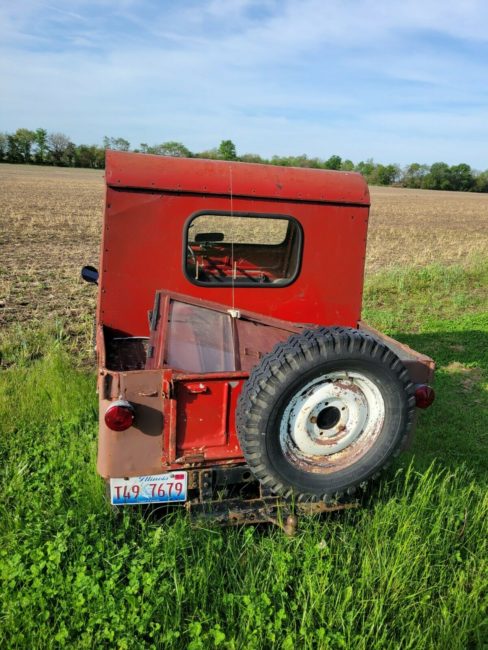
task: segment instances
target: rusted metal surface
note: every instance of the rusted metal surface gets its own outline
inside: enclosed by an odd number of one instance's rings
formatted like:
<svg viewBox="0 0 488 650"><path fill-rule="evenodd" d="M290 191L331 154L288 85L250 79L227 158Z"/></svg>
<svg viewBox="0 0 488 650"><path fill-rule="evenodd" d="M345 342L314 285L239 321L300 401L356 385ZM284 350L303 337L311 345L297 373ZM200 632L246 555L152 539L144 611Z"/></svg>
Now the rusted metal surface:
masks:
<svg viewBox="0 0 488 650"><path fill-rule="evenodd" d="M324 514L358 507L359 503L355 501L327 504L321 501L308 503L288 501L274 495L254 479L247 464L232 468L222 468L210 470L190 470L189 485L199 486L198 493L194 493L194 498L186 503L185 507L195 522L208 520L226 526L250 524L270 523L279 527L288 535L292 535L296 532L300 516ZM220 488L239 486L247 486L247 495L216 499Z"/></svg>
<svg viewBox="0 0 488 650"><path fill-rule="evenodd" d="M185 507L197 518L206 517L228 524L271 522L293 535L299 515L346 509L358 504L287 503L255 480L245 462L237 435L235 417L238 398L252 368L278 343L312 325L359 327L392 349L408 369L412 382L425 383L433 377L434 361L360 322L369 197L363 178L355 174L212 161L180 159L108 152L106 172L107 187L99 288L96 337L99 369L100 421L98 472L106 478L142 476L177 470L188 471L189 499ZM314 398L313 386L306 387L285 413L280 433L282 450L307 472L327 474L351 465L371 448L381 430L384 415L373 388L354 373L343 376L332 373ZM293 236L290 227L275 251L260 250L251 242L243 242L238 251L240 273L255 280L247 286L221 286L238 276L233 246L217 231L212 246L196 239L189 244L187 232L196 214L277 219L296 226ZM134 424L124 431L110 431L102 419L106 410L115 400L127 400L134 409ZM207 265L211 283L200 282L198 272ZM211 310L212 315L192 326L201 310ZM286 252L291 273L278 266ZM193 259L196 276L188 274ZM173 323L175 303L181 303ZM364 412L375 413L368 422ZM202 322L206 325L202 345ZM290 283L277 286L286 277Z"/></svg>
<svg viewBox="0 0 488 650"><path fill-rule="evenodd" d="M308 472L323 475L343 469L353 464L371 448L380 434L383 426L385 414L383 399L380 392L373 382L360 373L353 371L329 372L317 377L303 387L292 397L284 410L280 426L280 443L284 454L294 466Z"/></svg>
<svg viewBox="0 0 488 650"><path fill-rule="evenodd" d="M163 406L161 394L162 372L142 370L125 373L111 373L105 370L99 377L100 409L97 470L104 477L135 476L145 474L155 474L161 472L161 453L163 437ZM108 429L104 421L104 415L112 400L125 399L133 405L135 412L135 421L133 426L124 431L116 432Z"/></svg>
<svg viewBox="0 0 488 650"><path fill-rule="evenodd" d="M250 524L270 523L279 527L288 535L293 535L296 531L298 524L299 516L317 515L360 507L357 502L329 505L322 502L316 503L300 503L292 504L276 497L265 497L248 500L238 498L221 501L212 501L205 503L194 503L188 502L185 507L196 522L208 520L224 526L236 526Z"/></svg>

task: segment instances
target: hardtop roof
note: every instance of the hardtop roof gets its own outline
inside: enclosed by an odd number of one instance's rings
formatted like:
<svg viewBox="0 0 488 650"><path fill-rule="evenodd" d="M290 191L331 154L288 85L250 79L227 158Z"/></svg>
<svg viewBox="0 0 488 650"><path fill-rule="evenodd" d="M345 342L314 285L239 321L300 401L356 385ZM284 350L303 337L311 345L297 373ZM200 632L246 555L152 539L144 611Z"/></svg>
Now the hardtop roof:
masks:
<svg viewBox="0 0 488 650"><path fill-rule="evenodd" d="M107 186L114 188L161 191L167 192L237 196L267 199L369 206L370 202L368 187L363 177L359 173L247 163L161 156L107 150L105 177Z"/></svg>

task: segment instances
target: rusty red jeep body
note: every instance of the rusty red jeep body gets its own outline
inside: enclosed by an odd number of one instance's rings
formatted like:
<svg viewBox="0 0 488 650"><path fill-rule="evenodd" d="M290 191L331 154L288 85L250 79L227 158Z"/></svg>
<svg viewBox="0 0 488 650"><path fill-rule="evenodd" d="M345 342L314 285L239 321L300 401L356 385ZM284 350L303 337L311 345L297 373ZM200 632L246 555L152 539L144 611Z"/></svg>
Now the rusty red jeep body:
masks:
<svg viewBox="0 0 488 650"><path fill-rule="evenodd" d="M184 501L192 510L208 509L215 517L233 521L266 519L278 499L293 499L312 510L326 510L377 472L410 436L415 406L431 402L432 361L361 323L361 307L370 193L359 174L193 159L170 158L107 151L106 166L106 202L102 244L96 338L99 370L100 420L98 472L111 481L113 503Z"/></svg>

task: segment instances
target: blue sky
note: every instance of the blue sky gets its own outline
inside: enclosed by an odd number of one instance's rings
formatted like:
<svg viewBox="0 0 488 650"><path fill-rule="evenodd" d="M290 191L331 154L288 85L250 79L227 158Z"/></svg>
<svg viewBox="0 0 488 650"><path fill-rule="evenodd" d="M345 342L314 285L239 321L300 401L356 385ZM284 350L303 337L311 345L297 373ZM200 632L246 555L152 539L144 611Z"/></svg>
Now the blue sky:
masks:
<svg viewBox="0 0 488 650"><path fill-rule="evenodd" d="M477 169L488 169L488 2L480 0L387 0L98 0L4 0L0 4L0 131L12 131L21 126L65 132L75 143L101 143L103 135L127 138L133 147L177 139L196 152L217 146L222 139L233 139L239 153L253 152L266 156L304 153L325 158L335 153L356 162L371 157L378 162L466 162Z"/></svg>

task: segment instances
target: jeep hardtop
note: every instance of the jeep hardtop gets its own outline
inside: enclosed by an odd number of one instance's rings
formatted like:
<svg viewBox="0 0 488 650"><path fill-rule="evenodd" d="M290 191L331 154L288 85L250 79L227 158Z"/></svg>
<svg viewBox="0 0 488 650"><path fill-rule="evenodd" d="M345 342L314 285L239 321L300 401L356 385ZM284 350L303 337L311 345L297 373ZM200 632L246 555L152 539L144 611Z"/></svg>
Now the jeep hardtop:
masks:
<svg viewBox="0 0 488 650"><path fill-rule="evenodd" d="M109 483L111 502L116 505L147 503L185 503L189 511L229 523L268 521L278 509L313 512L348 506L354 493L374 477L399 453L412 433L416 408L431 404L434 361L362 323L361 310L370 198L361 174L211 160L174 158L106 151L106 200L99 274L93 267L84 267L82 277L99 283L96 329L100 415L98 471Z"/></svg>

